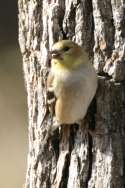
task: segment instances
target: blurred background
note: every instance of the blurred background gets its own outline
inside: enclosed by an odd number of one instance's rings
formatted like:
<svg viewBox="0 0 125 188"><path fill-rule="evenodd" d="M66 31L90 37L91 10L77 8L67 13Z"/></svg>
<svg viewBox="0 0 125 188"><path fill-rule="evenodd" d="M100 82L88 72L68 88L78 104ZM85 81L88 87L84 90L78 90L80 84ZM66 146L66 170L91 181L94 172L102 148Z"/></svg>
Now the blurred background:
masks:
<svg viewBox="0 0 125 188"><path fill-rule="evenodd" d="M25 182L26 167L27 155L28 133L27 122L27 116L26 95L24 84L22 66L22 61L18 43L18 25L17 20L18 15L17 4L17 0L2 0L0 4L0 188L22 188Z"/></svg>

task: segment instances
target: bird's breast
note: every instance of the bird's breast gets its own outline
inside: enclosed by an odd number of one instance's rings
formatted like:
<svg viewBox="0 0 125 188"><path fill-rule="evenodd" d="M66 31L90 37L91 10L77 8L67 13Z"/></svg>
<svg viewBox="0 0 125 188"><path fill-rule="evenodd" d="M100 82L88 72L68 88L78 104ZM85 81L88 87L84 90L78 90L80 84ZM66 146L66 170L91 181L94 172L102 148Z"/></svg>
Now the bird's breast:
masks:
<svg viewBox="0 0 125 188"><path fill-rule="evenodd" d="M70 72L66 71L62 70L64 71L57 71L54 75L54 77L53 86L56 97L60 96L63 92L65 88L66 87L70 87L72 84L74 79L72 74Z"/></svg>

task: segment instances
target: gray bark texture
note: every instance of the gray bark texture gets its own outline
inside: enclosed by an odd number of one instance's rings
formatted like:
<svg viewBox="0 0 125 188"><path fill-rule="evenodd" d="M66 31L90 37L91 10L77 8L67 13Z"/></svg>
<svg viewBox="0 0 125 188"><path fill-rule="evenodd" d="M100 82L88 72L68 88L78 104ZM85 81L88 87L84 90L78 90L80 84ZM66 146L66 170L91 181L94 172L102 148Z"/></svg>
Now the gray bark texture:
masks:
<svg viewBox="0 0 125 188"><path fill-rule="evenodd" d="M19 14L19 42L23 60L23 65L28 103L29 125L29 145L28 162L25 187L28 188L125 188L125 1L123 0L18 0ZM52 134L50 134L50 128L52 125L52 119L49 115L43 120L47 110L46 93L46 80L48 73L48 67L49 61L48 54L53 43L61 39L70 39L85 47L88 52L93 59L93 64L99 75L98 84L98 90L95 98L92 103L84 120L82 126L73 125L68 127L64 126L59 128ZM99 134L90 136L84 127L88 127Z"/></svg>

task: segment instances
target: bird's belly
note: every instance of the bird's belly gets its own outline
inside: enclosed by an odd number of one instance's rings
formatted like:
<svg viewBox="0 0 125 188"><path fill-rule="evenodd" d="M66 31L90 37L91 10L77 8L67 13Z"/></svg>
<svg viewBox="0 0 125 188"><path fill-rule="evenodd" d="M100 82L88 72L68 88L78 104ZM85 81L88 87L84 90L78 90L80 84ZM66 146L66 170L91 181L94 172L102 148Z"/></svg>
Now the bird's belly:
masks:
<svg viewBox="0 0 125 188"><path fill-rule="evenodd" d="M83 119L86 114L88 107L91 101L95 94L97 86L97 81L95 72L93 72L93 68L89 73L88 68L85 73L84 71L79 74L72 76L67 76L66 79L58 80L58 82L55 82L54 87L55 85L55 94L57 98L55 109L55 112L56 118L60 123L65 124L72 124L77 122L82 119Z"/></svg>
<svg viewBox="0 0 125 188"><path fill-rule="evenodd" d="M71 124L75 123L80 120L85 116L87 109L89 101L87 96L84 95L84 91L80 91L76 89L76 90L69 89L66 93L67 93L67 95L63 94L63 90L61 97L57 99L55 111L57 120L61 123L64 124Z"/></svg>

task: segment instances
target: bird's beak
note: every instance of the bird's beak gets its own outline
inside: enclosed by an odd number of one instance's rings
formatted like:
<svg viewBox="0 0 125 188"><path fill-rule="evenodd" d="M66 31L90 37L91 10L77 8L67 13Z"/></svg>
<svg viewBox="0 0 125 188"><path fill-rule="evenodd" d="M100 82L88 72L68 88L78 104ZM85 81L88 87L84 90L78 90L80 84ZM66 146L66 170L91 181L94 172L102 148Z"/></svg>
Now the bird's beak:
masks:
<svg viewBox="0 0 125 188"><path fill-rule="evenodd" d="M52 59L62 59L60 51L56 50L52 50L51 52L50 50L50 55Z"/></svg>

